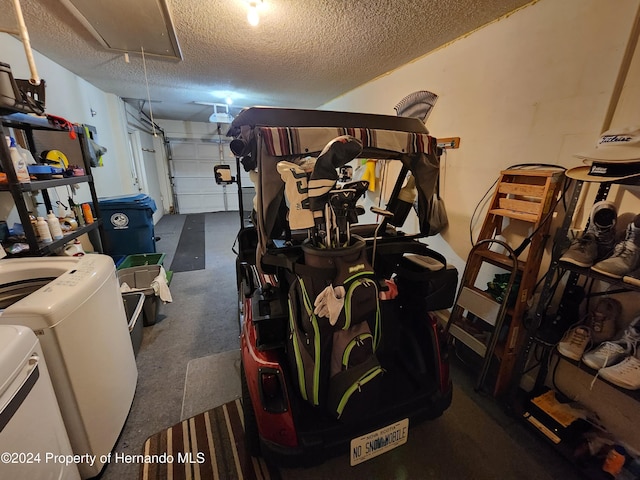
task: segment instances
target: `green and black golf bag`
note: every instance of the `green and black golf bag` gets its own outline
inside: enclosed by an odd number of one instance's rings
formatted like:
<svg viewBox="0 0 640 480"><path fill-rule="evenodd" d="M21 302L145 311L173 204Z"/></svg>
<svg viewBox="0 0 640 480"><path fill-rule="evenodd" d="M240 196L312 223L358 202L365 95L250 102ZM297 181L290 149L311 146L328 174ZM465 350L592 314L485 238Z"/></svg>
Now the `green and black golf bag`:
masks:
<svg viewBox="0 0 640 480"><path fill-rule="evenodd" d="M310 404L327 410L336 417L344 421L357 421L375 406L378 400L381 376L383 372L375 353L381 341L381 326L378 283L367 257L365 243L356 238L349 247L329 249L303 245L304 264L296 264L290 280L289 301L289 356L300 393ZM330 294L341 292L342 308L334 311L330 318L318 311L319 296L324 294L328 286Z"/></svg>

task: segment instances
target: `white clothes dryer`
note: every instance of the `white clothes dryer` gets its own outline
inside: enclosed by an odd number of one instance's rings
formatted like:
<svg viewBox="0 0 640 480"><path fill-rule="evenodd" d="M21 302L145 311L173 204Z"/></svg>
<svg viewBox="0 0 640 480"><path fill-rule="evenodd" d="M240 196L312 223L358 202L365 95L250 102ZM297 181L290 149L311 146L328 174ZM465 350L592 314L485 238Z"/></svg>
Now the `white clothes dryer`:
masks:
<svg viewBox="0 0 640 480"><path fill-rule="evenodd" d="M40 342L73 451L76 455L91 455L96 457L95 463L83 462L78 465L82 478L90 478L99 474L105 464L99 458L111 452L124 425L134 397L137 380L137 369L114 263L110 256L98 254L90 254L80 257L38 257L0 260L0 309L5 308L0 315L0 324L28 326L35 333Z"/></svg>
<svg viewBox="0 0 640 480"><path fill-rule="evenodd" d="M0 325L0 478L32 480L78 480L80 477L77 466L71 459L73 454L53 389L40 344L29 327Z"/></svg>

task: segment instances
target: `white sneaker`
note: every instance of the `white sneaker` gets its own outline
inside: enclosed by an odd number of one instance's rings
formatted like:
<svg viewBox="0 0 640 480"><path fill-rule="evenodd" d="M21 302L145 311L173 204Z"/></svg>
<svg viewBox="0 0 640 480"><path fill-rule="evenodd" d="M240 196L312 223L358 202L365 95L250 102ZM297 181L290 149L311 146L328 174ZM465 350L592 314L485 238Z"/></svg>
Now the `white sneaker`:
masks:
<svg viewBox="0 0 640 480"><path fill-rule="evenodd" d="M573 360L579 361L587 347L591 341L591 332L589 328L581 325L567 331L557 346L558 352L564 356Z"/></svg>
<svg viewBox="0 0 640 480"><path fill-rule="evenodd" d="M603 343L595 349L585 354L582 358L583 362L588 366L594 369L598 369L607 368L616 364L622 360L625 356L633 356L636 352L638 343L640 342L640 316L636 316L625 330L620 339L606 342Z"/></svg>
<svg viewBox="0 0 640 480"><path fill-rule="evenodd" d="M633 390L640 389L640 360L635 356L628 356L618 364L599 370L599 376L613 384L626 389Z"/></svg>
<svg viewBox="0 0 640 480"><path fill-rule="evenodd" d="M583 363L591 368L598 370L616 364L628 354L623 346L618 343L608 341L601 344L596 348L584 354L582 358Z"/></svg>

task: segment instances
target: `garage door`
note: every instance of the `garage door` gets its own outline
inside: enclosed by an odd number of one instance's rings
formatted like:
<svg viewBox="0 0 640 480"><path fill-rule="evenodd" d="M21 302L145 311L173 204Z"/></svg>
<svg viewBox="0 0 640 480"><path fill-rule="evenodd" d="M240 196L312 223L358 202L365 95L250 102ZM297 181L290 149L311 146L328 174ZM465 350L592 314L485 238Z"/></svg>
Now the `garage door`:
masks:
<svg viewBox="0 0 640 480"><path fill-rule="evenodd" d="M188 140L170 140L171 150L171 169L173 177L174 193L176 198L178 213L184 214L223 211L238 211L238 193L236 184L225 186L215 184L214 176L214 166L222 163L230 165L233 177L236 176L235 159L229 150L228 143L206 142L200 142ZM245 187L251 183L243 170L242 181Z"/></svg>

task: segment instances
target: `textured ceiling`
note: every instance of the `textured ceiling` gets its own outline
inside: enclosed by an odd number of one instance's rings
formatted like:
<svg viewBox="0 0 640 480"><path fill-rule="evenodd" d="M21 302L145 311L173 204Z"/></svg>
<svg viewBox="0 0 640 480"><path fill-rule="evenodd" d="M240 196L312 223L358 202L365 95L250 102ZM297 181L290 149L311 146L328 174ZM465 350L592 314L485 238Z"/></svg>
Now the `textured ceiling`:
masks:
<svg viewBox="0 0 640 480"><path fill-rule="evenodd" d="M246 20L246 2L242 0L167 0L184 60L176 61L146 56L147 74L154 118L206 121L213 109L193 102L224 102L225 91L233 95L234 101L232 113L242 107L256 105L304 108L314 108L346 92L429 52L531 1L523 0L266 0L259 26L251 27ZM22 0L22 8L33 48L102 90L130 99L147 99L143 64L140 55L130 53L130 63L125 62L124 55L105 50L80 22L70 15L58 0ZM98 0L120 4L122 28L135 31L141 21L128 15L129 4L137 0ZM0 0L0 28L16 28L11 0ZM221 97L211 92L223 92Z"/></svg>

